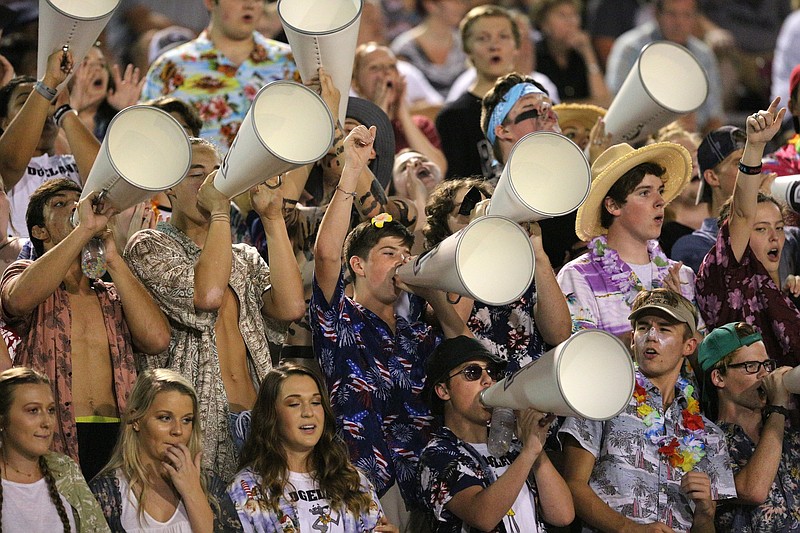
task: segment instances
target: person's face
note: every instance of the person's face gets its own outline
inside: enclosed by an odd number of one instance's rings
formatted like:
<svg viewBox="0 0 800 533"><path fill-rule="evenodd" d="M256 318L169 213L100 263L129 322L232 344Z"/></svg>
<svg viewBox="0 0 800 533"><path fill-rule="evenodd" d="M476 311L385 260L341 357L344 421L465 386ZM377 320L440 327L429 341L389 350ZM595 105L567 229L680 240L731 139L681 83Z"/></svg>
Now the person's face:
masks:
<svg viewBox="0 0 800 533"><path fill-rule="evenodd" d="M467 42L470 60L479 74L487 78L496 78L504 75L514 70L514 65L517 55L517 49L512 30L512 22L505 17L489 16L478 19L474 22L467 37Z"/></svg>
<svg viewBox="0 0 800 533"><path fill-rule="evenodd" d="M715 167L714 171L722 196L723 201L733 195L739 163L743 154L743 148L734 151Z"/></svg>
<svg viewBox="0 0 800 533"><path fill-rule="evenodd" d="M3 452L6 458L12 455L21 456L28 460L35 460L49 451L53 438L55 423L55 405L53 395L49 385L43 384L23 384L15 387L13 393L13 397L7 418L4 422L2 437Z"/></svg>
<svg viewBox="0 0 800 533"><path fill-rule="evenodd" d="M250 38L260 19L264 4L264 0L205 0L207 8L211 11L211 21L214 28L221 31L225 37L234 40L244 40Z"/></svg>
<svg viewBox="0 0 800 533"><path fill-rule="evenodd" d="M624 205L611 208L611 213L616 216L609 231L622 232L633 238L638 242L645 243L660 236L664 220L664 207L665 203L663 197L664 185L660 178L651 174L646 174L642 180L627 197ZM606 198L606 205L610 205L610 199Z"/></svg>
<svg viewBox="0 0 800 533"><path fill-rule="evenodd" d="M170 390L157 393L150 407L138 421L134 423L133 430L137 432L143 458L150 464L157 465L166 460L166 452L171 448L181 444L187 447L194 428L194 406L191 397L176 390Z"/></svg>
<svg viewBox="0 0 800 533"><path fill-rule="evenodd" d="M34 89L34 83L21 83L13 90L9 100L7 115L0 124L5 130L22 108L30 94ZM38 148L46 151L48 147L52 146L58 133L58 127L52 116L55 107L51 105L49 110L47 119L45 120Z"/></svg>
<svg viewBox="0 0 800 533"><path fill-rule="evenodd" d="M732 367L728 366L724 374L712 375L712 379L718 388L718 394L734 404L753 410L760 410L766 405L767 399L764 389L761 387L763 379L768 373L764 366L760 366L756 374L748 374L743 367ZM732 355L731 364L742 363L748 361L765 361L769 359L763 342L759 341L747 346L741 347ZM714 374L720 371L715 369Z"/></svg>
<svg viewBox="0 0 800 533"><path fill-rule="evenodd" d="M321 437L324 427L325 418L321 394L316 383L311 377L304 375L291 375L285 379L281 385L276 405L277 417L280 435L285 449L298 453L306 453L311 452Z"/></svg>
<svg viewBox="0 0 800 533"><path fill-rule="evenodd" d="M414 155L409 156L402 164L398 166L394 175L394 179L396 180L398 176L406 172L409 172L424 184L429 195L434 190L442 178L441 169L424 155L419 153L414 153ZM397 182L395 181L395 188L397 188Z"/></svg>
<svg viewBox="0 0 800 533"><path fill-rule="evenodd" d="M550 9L543 21L542 26L542 31L547 38L559 42L568 42L576 32L580 31L580 16L574 5L568 2L564 2Z"/></svg>
<svg viewBox="0 0 800 533"><path fill-rule="evenodd" d="M552 110L552 102L546 95L539 93L531 93L522 97L514 104L506 117L503 125L497 127L502 130L499 134L496 130L498 137L502 136L513 145L527 134L540 131L549 131L557 133L561 133L556 113Z"/></svg>
<svg viewBox="0 0 800 533"><path fill-rule="evenodd" d="M197 205L197 194L206 177L214 170L219 168L220 161L216 153L206 146L194 145L192 149L192 160L188 174L180 183L171 189L173 214L182 213L192 220L199 223L206 220L206 215L202 214Z"/></svg>
<svg viewBox="0 0 800 533"><path fill-rule="evenodd" d="M660 29L665 39L684 45L692 34L697 14L695 0L665 0L662 11L656 13L656 19Z"/></svg>
<svg viewBox="0 0 800 533"><path fill-rule="evenodd" d="M356 274L357 290L360 296L365 293L365 298L374 299L386 305L392 305L400 295L401 289L397 286L398 280L395 275L398 267L408 261L411 255L410 250L399 237L382 237L369 252L366 259L355 256L349 260Z"/></svg>
<svg viewBox="0 0 800 533"><path fill-rule="evenodd" d="M574 121L566 122L562 121L560 125L562 134L571 140L582 149L584 149L588 146L590 130L578 121Z"/></svg>
<svg viewBox="0 0 800 533"><path fill-rule="evenodd" d="M778 275L781 254L785 243L784 222L779 207L770 201L757 203L756 218L751 231L749 244L755 255L770 275L774 277Z"/></svg>
<svg viewBox="0 0 800 533"><path fill-rule="evenodd" d="M80 196L79 192L72 190L63 190L56 193L46 200L43 209L43 216L44 226L34 226L33 231L33 236L42 241L45 251L54 247L69 235L73 229L71 221L72 214L76 207Z"/></svg>
<svg viewBox="0 0 800 533"><path fill-rule="evenodd" d="M447 374L453 377L436 386L435 392L444 402L449 402L445 408L445 423L452 424L457 420L466 421L473 424L485 426L491 418L491 409L484 406L480 401L479 396L482 391L496 382L485 369L491 366L490 362L481 359L477 359L460 364ZM477 365L483 369L479 379L470 382L461 370L473 365Z"/></svg>
<svg viewBox="0 0 800 533"><path fill-rule="evenodd" d="M77 69L85 70L89 81L87 89L87 95L94 101L104 99L108 91L110 76L106 60L101 50L92 46Z"/></svg>
<svg viewBox="0 0 800 533"><path fill-rule="evenodd" d="M354 76L355 88L359 95L368 100L375 102L379 94L384 88L395 86L398 82L400 76L397 67L397 59L391 51L384 47L375 47L363 55L357 71Z"/></svg>
<svg viewBox="0 0 800 533"><path fill-rule="evenodd" d="M469 191L470 187L464 186L459 188L453 199L454 207L448 215L447 218L447 226L451 233L454 233L466 227L470 222L470 216L460 214L459 211L466 195ZM486 196L481 192L482 199L486 199Z"/></svg>
<svg viewBox="0 0 800 533"><path fill-rule="evenodd" d="M664 314L653 314L639 317L635 322L632 338L632 348L634 356L641 372L650 379L668 376L681 366L684 357L692 353L697 342L693 338L685 339L686 325L682 323L676 323L674 319Z"/></svg>

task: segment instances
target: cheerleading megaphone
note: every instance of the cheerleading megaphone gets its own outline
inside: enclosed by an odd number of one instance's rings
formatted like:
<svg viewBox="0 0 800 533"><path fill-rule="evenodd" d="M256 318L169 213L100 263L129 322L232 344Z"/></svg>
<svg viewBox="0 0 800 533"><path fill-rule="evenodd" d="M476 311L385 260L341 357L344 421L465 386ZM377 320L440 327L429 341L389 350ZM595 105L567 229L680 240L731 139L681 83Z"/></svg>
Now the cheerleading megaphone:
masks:
<svg viewBox="0 0 800 533"><path fill-rule="evenodd" d="M516 143L503 170L489 204L486 210L487 214L500 215L518 222L536 221L567 214L577 209L584 201L589 193L591 182L591 168L584 152L573 142L564 136L553 132L535 132L525 136Z"/></svg>
<svg viewBox="0 0 800 533"><path fill-rule="evenodd" d="M278 0L277 11L289 43L302 80L307 82L316 75L319 67L324 66L340 93L339 122L344 125L362 8L362 0Z"/></svg>
<svg viewBox="0 0 800 533"><path fill-rule="evenodd" d="M800 394L800 367L794 367L793 369L783 374L783 381L784 385L789 392L793 394Z"/></svg>
<svg viewBox="0 0 800 533"><path fill-rule="evenodd" d="M535 262L533 249L527 233L515 222L501 216L485 216L475 220L414 260L399 267L396 274L405 283L444 290L466 296L491 305L504 305L519 299L529 287L533 279Z"/></svg>
<svg viewBox="0 0 800 533"><path fill-rule="evenodd" d="M214 180L215 188L231 199L272 177L318 160L323 157L332 144L334 133L333 118L324 101L312 90L298 83L287 81L275 81L263 87L256 95Z"/></svg>
<svg viewBox="0 0 800 533"><path fill-rule="evenodd" d="M708 77L702 66L689 50L673 42L657 41L644 46L604 117L606 134L611 134L614 143L626 142L634 144L684 115L693 112L703 104L708 94Z"/></svg>
<svg viewBox="0 0 800 533"><path fill-rule="evenodd" d="M635 379L633 360L629 351L618 338L602 330L591 329L578 332L534 361L481 392L480 397L482 403L489 407L503 407L522 410L532 407L539 411L594 420L606 420L614 417L625 409L633 394Z"/></svg>
<svg viewBox="0 0 800 533"><path fill-rule="evenodd" d="M800 212L800 175L789 175L779 177L774 180L771 186L771 192L772 196L789 207L796 212Z"/></svg>
<svg viewBox="0 0 800 533"><path fill-rule="evenodd" d="M66 48L72 52L74 65L78 65L93 45L111 17L121 0L39 0L39 25L37 71L37 78L42 79L45 74L48 57L55 51ZM58 87L64 86L65 81Z"/></svg>
<svg viewBox="0 0 800 533"><path fill-rule="evenodd" d="M99 193L104 205L122 211L178 184L186 175L190 167L192 155L191 145L184 129L170 114L151 106L135 105L122 110L111 120L106 134L83 189L82 198L88 196L93 192Z"/></svg>

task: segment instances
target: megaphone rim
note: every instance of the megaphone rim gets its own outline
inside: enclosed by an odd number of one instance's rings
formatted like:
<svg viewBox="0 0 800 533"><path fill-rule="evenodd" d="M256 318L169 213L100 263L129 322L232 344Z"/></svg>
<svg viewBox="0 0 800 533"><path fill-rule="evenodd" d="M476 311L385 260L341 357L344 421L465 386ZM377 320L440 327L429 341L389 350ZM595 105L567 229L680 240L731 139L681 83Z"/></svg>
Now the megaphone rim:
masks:
<svg viewBox="0 0 800 533"><path fill-rule="evenodd" d="M113 0L113 7L106 12L98 16L92 17L86 17L76 16L75 14L67 12L55 5L52 0L45 0L49 6L53 8L57 12L63 16L77 20L84 21L92 21L99 20L107 16L111 13L116 10L119 5L121 0Z"/></svg>
<svg viewBox="0 0 800 533"><path fill-rule="evenodd" d="M281 5L286 0L278 0L276 8L281 23L293 31L301 34L310 35L318 35L320 36L333 34L342 31L358 21L359 21L361 13L363 9L363 0L356 0L358 4L357 10L353 18L346 23L336 28L323 31L311 31L296 27L285 19L281 11Z"/></svg>
<svg viewBox="0 0 800 533"><path fill-rule="evenodd" d="M674 42L663 40L651 42L645 45L640 52L636 62L636 65L640 80L643 80L642 71L642 59L648 50L660 46L670 46L678 49L687 54L697 65L705 80L705 94L699 106L689 110L673 108L665 104L651 92L647 84L641 82L641 86L649 98L668 111L677 114L685 114L690 113L698 109L707 100L709 92L709 82L708 75L697 57L687 48Z"/></svg>
<svg viewBox="0 0 800 533"><path fill-rule="evenodd" d="M124 175L120 170L110 153L108 155L108 160L117 176L137 188L148 191L158 192L166 190L175 186L181 182L186 176L191 167L192 153L191 143L183 128L177 120L171 115L165 111L148 105L136 104L123 109L116 114L108 124L107 132L111 132L113 124L119 119L131 111L146 110L149 112L156 112L168 118L184 135L188 155L186 167L180 177L176 180L168 185L162 185L158 187L152 187L133 182Z"/></svg>
<svg viewBox="0 0 800 533"><path fill-rule="evenodd" d="M533 260L534 267L531 271L527 282L522 290L512 298L505 301L499 301L487 302L470 290L462 273L459 269L455 269L462 286L469 292L473 299L494 306L501 306L509 304L518 300L527 291L534 279L535 267L535 256ZM456 245L455 254L458 257L465 240L463 237L478 224L487 219L501 219L511 224L528 239L528 234L520 225L507 217L499 215L484 215L472 221L461 230L463 236Z"/></svg>
<svg viewBox="0 0 800 533"><path fill-rule="evenodd" d="M280 85L288 85L295 89L298 88L314 96L319 102L330 120L330 131L329 140L326 147L322 150L320 154L307 160L295 160L287 158L283 155L278 154L270 147L261 134L255 124L255 120L251 117L251 124L255 135L262 147L275 157L293 165L306 165L317 161L325 155L332 145L335 133L334 118L327 105L321 97L315 92L304 85L290 80L276 80L265 85L259 90L253 100L248 113L254 113L254 109L259 98L268 88Z"/></svg>
<svg viewBox="0 0 800 533"><path fill-rule="evenodd" d="M631 357L629 367L631 371L630 376L629 390L627 394L628 399L617 412L610 416L604 417L596 417L588 416L575 406L570 400L568 392L564 389L561 378L556 380L561 396L570 409L584 419L595 421L602 421L609 420L616 417L626 409L633 394L635 386L635 371L632 358ZM601 334L617 344L627 353L628 349L619 338L603 330L595 329L587 329L576 332L560 345L561 353L565 352L568 345L572 343L575 339L583 335L590 334ZM561 366L566 363L564 357L559 357L556 363L556 376L560 375L561 371Z"/></svg>
<svg viewBox="0 0 800 533"><path fill-rule="evenodd" d="M519 202L523 204L527 209L541 214L545 218L551 218L565 215L576 211L586 200L590 192L592 179L591 167L583 150L575 143L570 139L562 134L548 131L531 132L524 136L514 145L508 158L507 166L512 162L515 151L534 137L539 136L552 136L567 141L581 156L586 168L587 179L587 186L581 199L573 208L557 212L546 212L529 204L517 188L511 178L511 168L508 169L509 179L507 184L511 189ZM486 213L491 213L491 202Z"/></svg>

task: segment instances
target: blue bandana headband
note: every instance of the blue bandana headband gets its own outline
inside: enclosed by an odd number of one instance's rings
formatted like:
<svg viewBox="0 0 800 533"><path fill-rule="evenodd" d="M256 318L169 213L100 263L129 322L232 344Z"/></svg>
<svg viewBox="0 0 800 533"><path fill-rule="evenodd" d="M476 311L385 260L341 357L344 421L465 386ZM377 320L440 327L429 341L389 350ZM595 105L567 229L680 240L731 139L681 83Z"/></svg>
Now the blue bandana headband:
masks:
<svg viewBox="0 0 800 533"><path fill-rule="evenodd" d="M541 89L530 83L519 83L511 88L496 106L493 111L488 124L486 136L490 143L494 145L496 140L496 136L495 132L496 126L501 125L516 102L522 97L529 94L540 94L547 95Z"/></svg>

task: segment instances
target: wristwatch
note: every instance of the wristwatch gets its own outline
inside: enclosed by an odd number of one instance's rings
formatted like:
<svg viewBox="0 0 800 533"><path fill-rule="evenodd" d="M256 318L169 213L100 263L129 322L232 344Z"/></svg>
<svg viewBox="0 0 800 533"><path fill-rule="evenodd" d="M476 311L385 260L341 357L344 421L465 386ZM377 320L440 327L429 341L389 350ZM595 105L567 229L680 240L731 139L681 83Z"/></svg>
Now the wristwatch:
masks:
<svg viewBox="0 0 800 533"><path fill-rule="evenodd" d="M789 418L790 411L786 408L782 406L772 405L768 405L763 409L762 414L764 420L768 419L771 414L776 413L782 414L787 421Z"/></svg>

